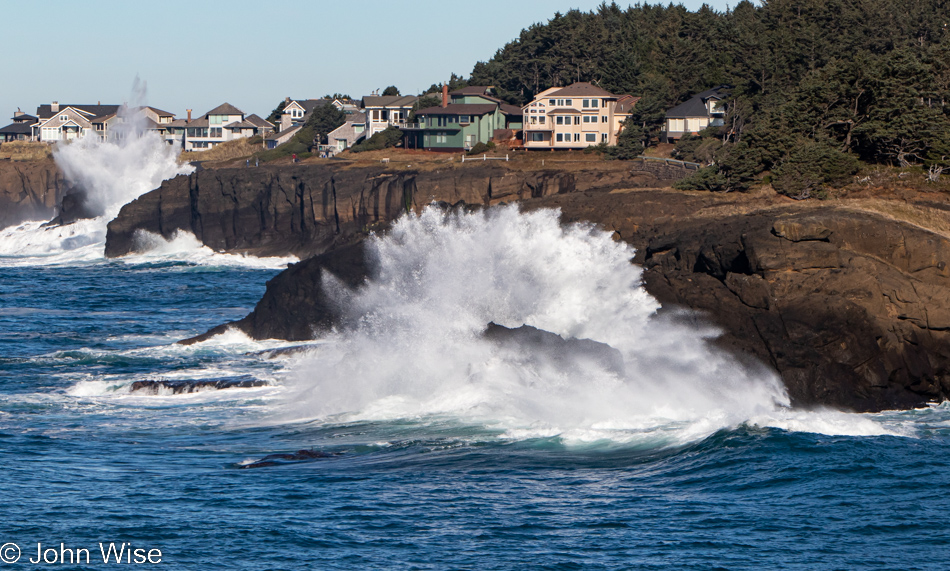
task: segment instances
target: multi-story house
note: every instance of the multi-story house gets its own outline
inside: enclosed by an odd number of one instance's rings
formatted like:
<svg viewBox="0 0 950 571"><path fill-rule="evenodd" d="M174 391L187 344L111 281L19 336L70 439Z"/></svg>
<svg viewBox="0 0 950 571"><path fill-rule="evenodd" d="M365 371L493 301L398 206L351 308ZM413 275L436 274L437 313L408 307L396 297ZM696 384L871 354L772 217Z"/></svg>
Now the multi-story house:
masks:
<svg viewBox="0 0 950 571"><path fill-rule="evenodd" d="M677 140L688 134L695 134L710 126L720 126L724 125L725 108L722 101L729 96L730 86L719 86L698 94L681 104L667 111L666 116L665 130L661 134L661 139L670 142Z"/></svg>
<svg viewBox="0 0 950 571"><path fill-rule="evenodd" d="M244 112L228 103L224 103L196 119L192 119L190 109L186 119L173 120L165 129L165 139L171 144L180 144L184 151L200 151L210 149L224 142L266 133L273 131L273 125L255 115L245 117Z"/></svg>
<svg viewBox="0 0 950 571"><path fill-rule="evenodd" d="M448 86L443 86L442 100L441 105L422 109L415 112L415 121L403 126L406 147L433 150L469 150L479 142L486 143L496 138L502 138L502 132L522 129L522 108L506 104L491 95L491 86L471 86L448 93Z"/></svg>
<svg viewBox="0 0 950 571"><path fill-rule="evenodd" d="M369 137L392 126L401 128L405 125L414 105L418 101L418 96L381 96L374 95L362 97L361 103L366 119L365 136Z"/></svg>
<svg viewBox="0 0 950 571"><path fill-rule="evenodd" d="M38 141L53 142L65 141L79 138L89 133L93 133L101 137L105 136L108 130L109 120L114 119L120 107L119 105L80 105L76 104L62 105L55 101L50 104L40 105L37 109L37 122L31 125L31 138Z"/></svg>
<svg viewBox="0 0 950 571"><path fill-rule="evenodd" d="M0 129L0 143L4 142L19 141L27 141L31 140L32 130L32 125L37 122L37 117L24 113L18 109L14 114L12 119L14 123Z"/></svg>
<svg viewBox="0 0 950 571"><path fill-rule="evenodd" d="M565 87L550 88L538 94L532 102L523 107L524 123L524 146L529 149L580 149L603 143L610 145L616 144L623 122L629 115L639 98L628 95L616 95L586 82L578 82Z"/></svg>

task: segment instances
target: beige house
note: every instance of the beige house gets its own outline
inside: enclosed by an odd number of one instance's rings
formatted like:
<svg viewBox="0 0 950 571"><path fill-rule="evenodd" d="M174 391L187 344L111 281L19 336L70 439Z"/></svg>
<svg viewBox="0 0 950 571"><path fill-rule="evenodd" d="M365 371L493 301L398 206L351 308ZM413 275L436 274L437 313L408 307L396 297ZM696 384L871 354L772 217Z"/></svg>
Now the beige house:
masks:
<svg viewBox="0 0 950 571"><path fill-rule="evenodd" d="M75 104L61 105L57 102L41 105L37 109L37 122L32 125L32 139L51 143L79 138L89 133L94 133L104 138L108 129L108 121L114 118L119 109L120 105L79 105Z"/></svg>
<svg viewBox="0 0 950 571"><path fill-rule="evenodd" d="M628 95L616 95L586 82L578 82L565 87L550 88L538 94L532 102L523 107L523 122L524 144L527 149L581 149L602 143L615 145L622 125L639 98Z"/></svg>
<svg viewBox="0 0 950 571"><path fill-rule="evenodd" d="M361 102L366 118L365 134L367 138L392 126L401 128L405 126L413 107L419 98L415 96L381 96L374 95L363 97Z"/></svg>
<svg viewBox="0 0 950 571"><path fill-rule="evenodd" d="M665 119L665 129L661 136L661 141L672 142L678 140L688 134L695 135L709 126L720 126L724 124L725 110L723 100L729 96L730 86L720 86L700 93L683 103L667 111Z"/></svg>

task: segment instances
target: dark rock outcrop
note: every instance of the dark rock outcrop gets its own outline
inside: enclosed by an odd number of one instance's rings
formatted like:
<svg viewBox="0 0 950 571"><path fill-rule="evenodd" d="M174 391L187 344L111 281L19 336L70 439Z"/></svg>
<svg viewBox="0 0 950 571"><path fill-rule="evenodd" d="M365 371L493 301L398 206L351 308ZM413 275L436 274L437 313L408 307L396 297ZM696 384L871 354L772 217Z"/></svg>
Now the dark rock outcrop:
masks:
<svg viewBox="0 0 950 571"><path fill-rule="evenodd" d="M779 372L796 407L822 405L861 411L914 407L950 397L950 240L919 227L875 214L833 206L804 206L709 195L640 190L629 194L575 193L524 201L523 208L560 207L563 221L592 220L638 249L635 262L644 265L644 286L666 307L680 306L693 309L724 330L717 344L738 354L752 355ZM272 280L254 312L233 325L257 338L308 339L343 318L324 286L324 274L330 271L351 287L361 284L369 269L357 244L298 263Z"/></svg>
<svg viewBox="0 0 950 571"><path fill-rule="evenodd" d="M48 220L56 214L57 209L68 189L61 172L51 158L33 161L0 161L0 228L15 225L28 220Z"/></svg>
<svg viewBox="0 0 950 571"><path fill-rule="evenodd" d="M637 162L606 169L569 171L523 171L492 163L428 171L393 171L382 168L350 168L333 164L205 170L163 182L162 186L126 205L108 227L106 255L113 258L136 250L136 231L144 230L170 239L179 230L191 232L203 243L214 250L259 255L285 255L289 253L305 258L355 240L376 226L391 221L408 209L417 210L434 201L451 204L486 205L573 192L605 191L619 187L655 187L684 176L689 172L664 163Z"/></svg>
<svg viewBox="0 0 950 571"><path fill-rule="evenodd" d="M228 379L186 380L145 380L133 382L130 387L130 393L154 395L167 391L173 394L187 394L205 390L219 390L235 388L250 388L270 385L267 381L251 378L230 378Z"/></svg>
<svg viewBox="0 0 950 571"><path fill-rule="evenodd" d="M552 364L562 371L574 368L583 368L592 363L619 376L623 376L625 368L622 354L616 349L607 344L588 339L564 338L557 334L527 325L514 328L505 327L492 322L488 324L483 336L500 347L513 350L529 359L541 358Z"/></svg>

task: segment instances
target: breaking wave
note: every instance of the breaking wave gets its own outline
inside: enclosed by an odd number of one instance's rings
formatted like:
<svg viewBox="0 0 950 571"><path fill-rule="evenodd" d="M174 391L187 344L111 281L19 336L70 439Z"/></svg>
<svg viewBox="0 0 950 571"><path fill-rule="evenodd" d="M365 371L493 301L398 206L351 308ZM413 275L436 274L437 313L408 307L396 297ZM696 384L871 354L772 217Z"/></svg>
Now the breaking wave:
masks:
<svg viewBox="0 0 950 571"><path fill-rule="evenodd" d="M801 413L787 409L789 401L779 377L763 366L744 364L708 343L719 332L658 311L660 304L641 287L641 268L631 263L634 249L589 225L561 226L557 210L523 213L510 205L474 213L445 213L433 207L399 220L388 235L369 240L366 251L375 269L364 287L352 293L331 278L324 284L346 310L349 326L329 336L325 345L301 358L290 378L284 418L343 422L413 418L448 417L496 429L501 436L515 439L556 436L565 441L588 442L602 439L670 445L701 439L718 430L747 423L848 434L883 433L883 427L862 417L840 413ZM588 355L542 346L533 349L490 341L483 333L490 322L511 328L527 325L567 338L587 339L611 346L622 355L622 368L610 367Z"/></svg>

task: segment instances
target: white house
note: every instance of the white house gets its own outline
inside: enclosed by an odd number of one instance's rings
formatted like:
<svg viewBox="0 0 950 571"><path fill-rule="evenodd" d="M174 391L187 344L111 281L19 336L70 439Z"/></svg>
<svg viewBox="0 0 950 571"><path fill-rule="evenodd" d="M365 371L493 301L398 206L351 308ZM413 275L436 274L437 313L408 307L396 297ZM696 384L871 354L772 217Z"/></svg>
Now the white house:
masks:
<svg viewBox="0 0 950 571"><path fill-rule="evenodd" d="M386 129L391 126L404 127L413 107L418 100L417 96L373 96L363 96L361 103L366 117L365 137L369 137Z"/></svg>
<svg viewBox="0 0 950 571"><path fill-rule="evenodd" d="M212 148L224 142L271 132L275 128L272 124L255 115L245 117L244 112L228 103L224 103L193 120L189 109L187 118L173 121L165 127L165 139L171 144L180 144L185 151L200 151Z"/></svg>

